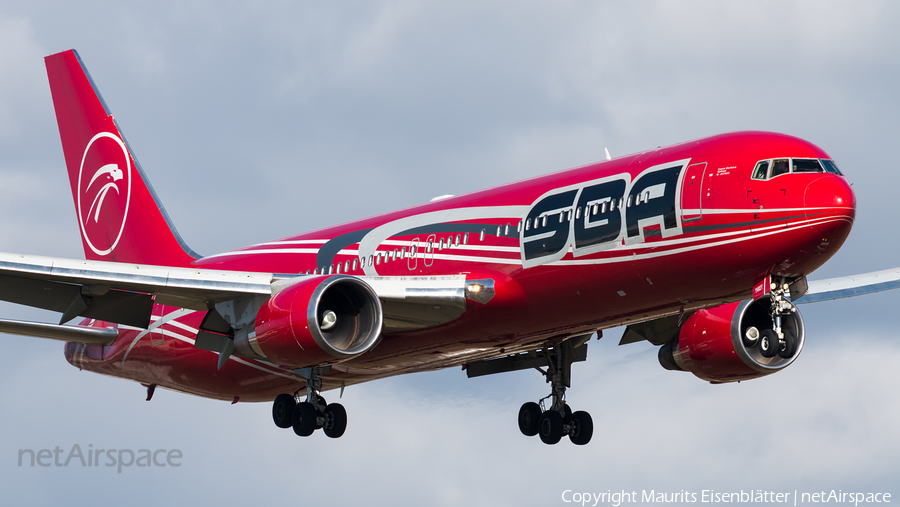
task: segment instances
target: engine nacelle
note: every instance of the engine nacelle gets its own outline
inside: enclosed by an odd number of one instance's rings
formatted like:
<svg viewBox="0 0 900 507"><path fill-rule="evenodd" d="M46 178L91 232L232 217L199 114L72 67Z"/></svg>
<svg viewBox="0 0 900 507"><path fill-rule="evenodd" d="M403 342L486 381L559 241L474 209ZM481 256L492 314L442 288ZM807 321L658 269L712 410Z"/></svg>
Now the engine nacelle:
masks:
<svg viewBox="0 0 900 507"><path fill-rule="evenodd" d="M382 324L382 309L380 301L372 288L360 279L344 275L307 277L281 290L266 302L257 313L254 333L247 337L247 345L258 355L282 366L297 368L326 365L347 360L369 351L380 341Z"/></svg>
<svg viewBox="0 0 900 507"><path fill-rule="evenodd" d="M748 300L697 311L683 324L676 339L661 347L659 353L659 361L666 369L689 371L701 379L716 383L732 382L753 379L773 373L786 367L794 361L802 349L805 337L804 325L799 312L795 311L781 317L781 323L784 339L778 340L769 311L771 304L770 296L764 296L754 301Z"/></svg>

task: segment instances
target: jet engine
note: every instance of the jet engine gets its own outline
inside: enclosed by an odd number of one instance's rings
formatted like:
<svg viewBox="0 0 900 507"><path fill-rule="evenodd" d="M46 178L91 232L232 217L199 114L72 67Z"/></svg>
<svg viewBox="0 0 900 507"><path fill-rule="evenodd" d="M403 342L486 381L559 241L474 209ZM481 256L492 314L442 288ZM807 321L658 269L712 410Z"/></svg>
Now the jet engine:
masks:
<svg viewBox="0 0 900 507"><path fill-rule="evenodd" d="M665 369L689 371L699 378L715 383L733 382L761 377L783 369L793 362L802 349L805 336L802 318L794 306L783 300L773 304L772 297L768 295L755 300L746 300L697 311L688 318L674 339L659 349L659 361ZM777 331L776 322L780 322L780 336ZM777 312L772 312L777 304L781 305Z"/></svg>
<svg viewBox="0 0 900 507"><path fill-rule="evenodd" d="M336 275L305 277L280 291L262 305L256 316L254 331L241 338L246 343L236 343L236 348L248 347L257 355L279 365L294 368L302 368L336 363L350 359L371 350L380 341L383 315L380 301L372 288L360 279L350 276Z"/></svg>

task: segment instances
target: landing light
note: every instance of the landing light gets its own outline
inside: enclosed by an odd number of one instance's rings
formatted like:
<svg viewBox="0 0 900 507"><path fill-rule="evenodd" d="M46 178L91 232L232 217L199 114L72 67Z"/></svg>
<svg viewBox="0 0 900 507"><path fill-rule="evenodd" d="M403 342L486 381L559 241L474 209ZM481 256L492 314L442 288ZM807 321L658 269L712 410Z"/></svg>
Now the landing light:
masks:
<svg viewBox="0 0 900 507"><path fill-rule="evenodd" d="M484 289L484 286L480 284L474 283L473 284L469 284L467 287L467 291L471 293L476 294L480 292Z"/></svg>
<svg viewBox="0 0 900 507"><path fill-rule="evenodd" d="M322 321L320 326L322 330L328 330L332 328L336 325L337 321L337 316L335 312L330 310L326 310L322 317Z"/></svg>

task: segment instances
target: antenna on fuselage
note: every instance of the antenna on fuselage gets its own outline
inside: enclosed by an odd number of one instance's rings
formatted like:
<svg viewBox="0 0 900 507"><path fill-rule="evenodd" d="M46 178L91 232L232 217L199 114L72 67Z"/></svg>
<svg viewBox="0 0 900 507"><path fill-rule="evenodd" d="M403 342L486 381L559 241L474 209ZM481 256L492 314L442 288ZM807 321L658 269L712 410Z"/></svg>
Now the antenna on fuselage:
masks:
<svg viewBox="0 0 900 507"><path fill-rule="evenodd" d="M607 160L611 160L611 157L608 148L604 148L606 159Z"/></svg>

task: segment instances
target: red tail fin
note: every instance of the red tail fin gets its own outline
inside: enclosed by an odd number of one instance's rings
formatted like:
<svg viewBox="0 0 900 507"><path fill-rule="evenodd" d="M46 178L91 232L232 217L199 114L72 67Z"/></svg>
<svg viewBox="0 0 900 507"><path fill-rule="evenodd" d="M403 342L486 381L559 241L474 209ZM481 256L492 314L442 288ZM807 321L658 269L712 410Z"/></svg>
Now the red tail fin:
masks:
<svg viewBox="0 0 900 507"><path fill-rule="evenodd" d="M173 266L188 266L197 256L181 239L148 181L79 56L74 49L45 57L50 86L85 252L86 259Z"/></svg>

